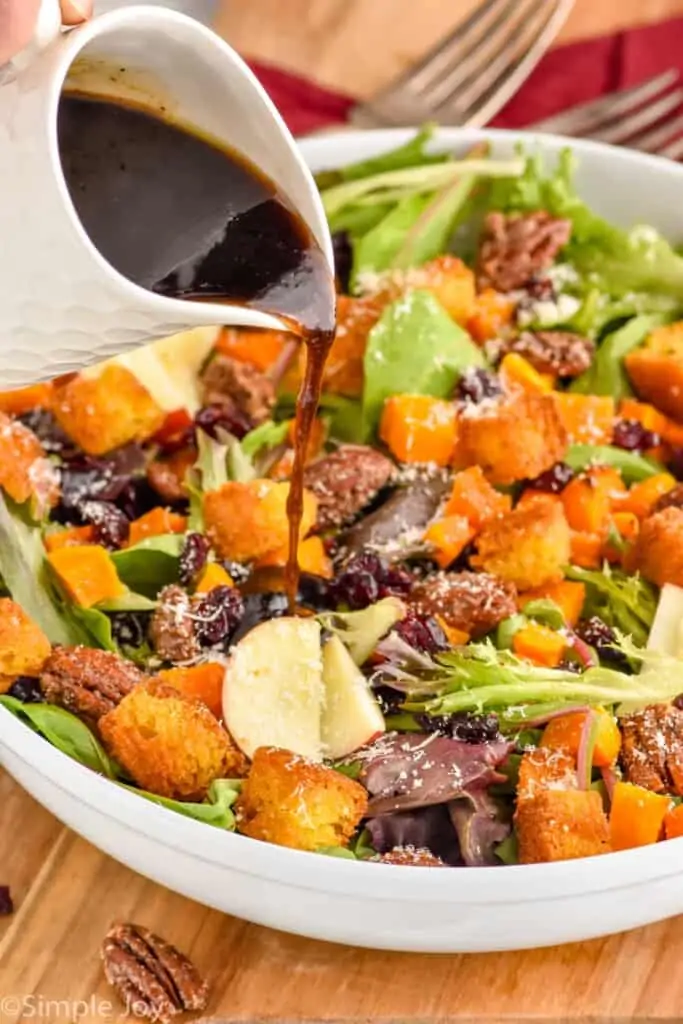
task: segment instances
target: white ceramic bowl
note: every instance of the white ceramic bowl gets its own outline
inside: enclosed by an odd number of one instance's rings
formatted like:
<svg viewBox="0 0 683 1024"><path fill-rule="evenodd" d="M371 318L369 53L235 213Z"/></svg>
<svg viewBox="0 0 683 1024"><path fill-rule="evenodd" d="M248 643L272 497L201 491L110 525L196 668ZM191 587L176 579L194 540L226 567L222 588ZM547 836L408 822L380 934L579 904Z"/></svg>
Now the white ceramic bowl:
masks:
<svg viewBox="0 0 683 1024"><path fill-rule="evenodd" d="M629 929L683 912L683 839L597 858L534 866L439 870L361 863L289 850L223 832L171 813L129 793L65 757L0 708L0 759L9 772L40 802L89 841L138 872L201 903L270 927L317 938L373 948L435 952L487 951L533 947L580 940ZM683 239L683 169L673 163L578 140L572 144L580 160L578 179L582 195L602 214L620 224L650 223L675 239ZM314 170L331 167L390 148L408 137L409 132L397 131L328 135L302 142L304 153ZM494 141L496 154L509 155L523 134L449 129L441 134L442 143L465 148L486 136ZM551 158L566 144L565 140L538 136L538 144Z"/></svg>

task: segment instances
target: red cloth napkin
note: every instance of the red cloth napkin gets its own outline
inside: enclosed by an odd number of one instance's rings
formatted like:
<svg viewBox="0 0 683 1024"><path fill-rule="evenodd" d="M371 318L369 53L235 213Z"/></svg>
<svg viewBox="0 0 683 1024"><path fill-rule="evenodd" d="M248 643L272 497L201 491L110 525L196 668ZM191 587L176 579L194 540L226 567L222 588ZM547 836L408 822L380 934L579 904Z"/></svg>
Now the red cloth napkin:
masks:
<svg viewBox="0 0 683 1024"><path fill-rule="evenodd" d="M683 17L657 24L559 47L547 54L515 97L493 121L494 126L514 128L523 127L573 105L639 82L671 67L679 68L683 73ZM266 65L254 63L253 68L295 135L300 135L343 122L353 102L352 97L335 93L291 74Z"/></svg>

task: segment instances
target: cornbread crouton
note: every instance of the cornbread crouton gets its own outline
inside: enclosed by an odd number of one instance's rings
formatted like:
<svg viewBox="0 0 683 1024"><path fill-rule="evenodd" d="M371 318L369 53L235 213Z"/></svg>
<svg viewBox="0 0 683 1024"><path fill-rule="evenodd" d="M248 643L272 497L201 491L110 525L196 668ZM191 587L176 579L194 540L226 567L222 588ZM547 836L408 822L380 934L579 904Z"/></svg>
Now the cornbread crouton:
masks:
<svg viewBox="0 0 683 1024"><path fill-rule="evenodd" d="M154 679L136 687L111 711L98 721L100 733L111 755L122 765L140 787L157 795L182 800L202 800L214 779L242 777L246 770L246 759L233 744L230 737L204 703L187 696L174 687Z"/></svg>
<svg viewBox="0 0 683 1024"><path fill-rule="evenodd" d="M36 514L40 516L57 501L59 493L59 479L56 469L45 456L44 450L37 436L20 422L10 419L5 413L0 413L0 485L15 502L22 504L28 500L32 501Z"/></svg>
<svg viewBox="0 0 683 1024"><path fill-rule="evenodd" d="M609 827L600 794L593 790L563 789L548 789L531 798L518 803L515 818L520 863L540 863L587 857L609 852Z"/></svg>
<svg viewBox="0 0 683 1024"><path fill-rule="evenodd" d="M290 483L261 479L246 483L228 482L220 488L205 495L203 505L207 533L219 558L239 562L250 562L287 545L289 533L286 506ZM300 537L305 537L316 523L317 500L311 492L305 490Z"/></svg>
<svg viewBox="0 0 683 1024"><path fill-rule="evenodd" d="M683 509L671 506L644 519L637 539L627 558L627 567L630 572L639 571L647 579L659 586L670 583L683 587Z"/></svg>
<svg viewBox="0 0 683 1024"><path fill-rule="evenodd" d="M458 419L458 437L456 458L459 468L479 464L490 482L496 484L509 484L518 480L534 478L562 459L567 449L567 438L552 395L516 392L505 400L495 400L469 405L463 409Z"/></svg>
<svg viewBox="0 0 683 1024"><path fill-rule="evenodd" d="M236 806L238 831L252 838L302 850L315 850L321 847L346 845L367 810L367 793L362 786L339 772L308 760L287 750L261 746L254 754L250 771Z"/></svg>
<svg viewBox="0 0 683 1024"><path fill-rule="evenodd" d="M0 693L7 692L16 676L37 676L51 652L50 642L39 627L16 602L8 598L0 598Z"/></svg>
<svg viewBox="0 0 683 1024"><path fill-rule="evenodd" d="M571 534L561 504L548 497L541 496L533 503L515 509L506 515L490 521L483 528L476 541L477 554L471 558L471 564L514 584L521 591L555 582L562 578L562 569L569 563Z"/></svg>
<svg viewBox="0 0 683 1024"><path fill-rule="evenodd" d="M629 377L638 396L649 402L667 415L680 422L683 418L683 320L658 328L649 335L645 346L626 355L624 362Z"/></svg>
<svg viewBox="0 0 683 1024"><path fill-rule="evenodd" d="M575 760L567 750L542 747L526 751L522 756L519 767L517 791L517 803L534 798L540 793L547 790L579 788Z"/></svg>
<svg viewBox="0 0 683 1024"><path fill-rule="evenodd" d="M145 388L130 371L112 363L97 377L79 375L55 386L52 410L55 417L65 432L88 454L100 455L133 441L144 441L158 431L164 420L164 413Z"/></svg>

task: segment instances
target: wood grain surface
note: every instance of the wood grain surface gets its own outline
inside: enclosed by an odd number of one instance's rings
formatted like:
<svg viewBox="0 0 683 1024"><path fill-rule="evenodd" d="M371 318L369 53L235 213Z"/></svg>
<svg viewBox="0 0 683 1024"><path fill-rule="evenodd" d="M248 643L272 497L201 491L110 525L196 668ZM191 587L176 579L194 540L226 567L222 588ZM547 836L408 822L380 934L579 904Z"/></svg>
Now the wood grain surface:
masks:
<svg viewBox="0 0 683 1024"><path fill-rule="evenodd" d="M207 910L132 873L65 829L0 770L0 884L11 884L17 913L0 919L0 1024L22 1020L96 1022L122 1020L120 1006L102 978L98 946L113 920L131 920L152 927L189 954L212 983L213 996L206 1021L402 1021L551 1022L683 1021L683 918L617 937L548 950L502 954L430 957L361 951L290 937ZM244 52L304 72L329 85L365 96L393 75L461 17L474 0L229 0L221 16L222 32ZM570 39L683 12L683 0L579 0L563 35Z"/></svg>

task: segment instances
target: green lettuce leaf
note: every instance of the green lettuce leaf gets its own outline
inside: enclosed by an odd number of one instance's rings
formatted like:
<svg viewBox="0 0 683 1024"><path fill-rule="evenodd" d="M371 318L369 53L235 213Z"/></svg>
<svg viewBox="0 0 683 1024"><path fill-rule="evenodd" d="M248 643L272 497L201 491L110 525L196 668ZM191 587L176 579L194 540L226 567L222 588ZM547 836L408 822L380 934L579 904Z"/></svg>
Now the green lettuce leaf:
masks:
<svg viewBox="0 0 683 1024"><path fill-rule="evenodd" d="M484 356L465 331L454 322L435 298L428 292L413 289L387 307L369 334L364 359L365 382L363 400L365 430L370 434L377 425L385 399L393 395L407 393L428 395L439 398L449 398L461 373L468 367L485 365Z"/></svg>
<svg viewBox="0 0 683 1024"><path fill-rule="evenodd" d="M227 831L234 831L236 824L232 808L241 790L242 780L219 779L213 782L210 787L205 801L199 803L179 801L159 796L131 786L123 786L130 792L176 813Z"/></svg>
<svg viewBox="0 0 683 1024"><path fill-rule="evenodd" d="M644 647L647 642L657 608L657 589L637 574L632 575L613 569L607 563L602 570L590 570L574 566L566 570L566 578L582 582L586 587L586 615L591 616L596 615L613 628L630 637L637 646Z"/></svg>
<svg viewBox="0 0 683 1024"><path fill-rule="evenodd" d="M380 640L386 635L393 626L405 616L406 610L402 602L395 597L387 597L363 610L351 612L326 612L316 616L322 627L338 636L348 649L356 665L363 665L375 649Z"/></svg>
<svg viewBox="0 0 683 1024"><path fill-rule="evenodd" d="M242 451L249 459L253 458L263 449L268 449L277 447L287 439L289 428L289 422L275 422L269 419L249 432L240 442Z"/></svg>
<svg viewBox="0 0 683 1024"><path fill-rule="evenodd" d="M135 593L153 600L164 586L178 581L179 559L184 542L184 536L177 534L165 534L146 538L131 547L113 552L111 556L120 579Z"/></svg>
<svg viewBox="0 0 683 1024"><path fill-rule="evenodd" d="M42 703L24 703L8 695L0 695L0 705L27 724L63 753L89 768L111 779L118 779L121 775L121 770L106 752L97 738L87 725L74 715L60 707Z"/></svg>
<svg viewBox="0 0 683 1024"><path fill-rule="evenodd" d="M627 484L635 483L665 471L665 467L654 459L621 449L613 446L584 444L570 446L564 460L575 472L579 472L592 465L602 465L611 466L618 469Z"/></svg>
<svg viewBox="0 0 683 1024"><path fill-rule="evenodd" d="M655 313L635 317L618 329L607 335L600 345L590 367L571 384L569 390L576 393L612 396L617 402L633 393L623 362L625 356L641 345L652 330L670 321L672 316L662 313Z"/></svg>

